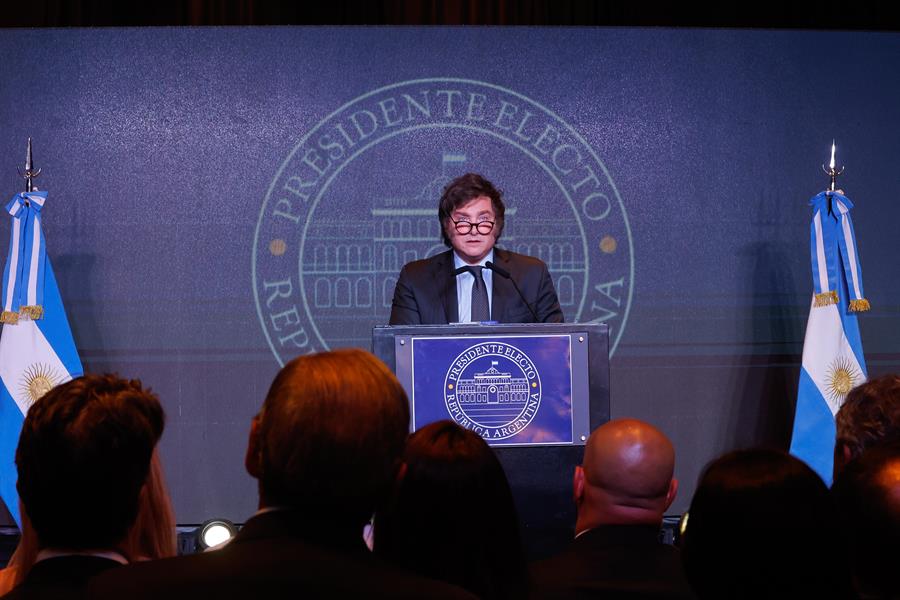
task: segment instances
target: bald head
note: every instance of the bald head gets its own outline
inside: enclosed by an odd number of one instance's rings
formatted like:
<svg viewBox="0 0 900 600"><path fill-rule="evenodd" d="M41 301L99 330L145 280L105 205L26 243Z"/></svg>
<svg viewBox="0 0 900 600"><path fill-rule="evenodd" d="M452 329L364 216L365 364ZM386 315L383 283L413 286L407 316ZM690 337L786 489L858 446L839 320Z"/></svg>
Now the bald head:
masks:
<svg viewBox="0 0 900 600"><path fill-rule="evenodd" d="M586 445L583 465L575 470L575 496L579 511L579 521L593 521L585 527L594 527L597 523L659 522L676 494L677 484L673 478L674 462L674 448L669 439L660 431L647 423L634 419L619 419L607 423L593 431Z"/></svg>

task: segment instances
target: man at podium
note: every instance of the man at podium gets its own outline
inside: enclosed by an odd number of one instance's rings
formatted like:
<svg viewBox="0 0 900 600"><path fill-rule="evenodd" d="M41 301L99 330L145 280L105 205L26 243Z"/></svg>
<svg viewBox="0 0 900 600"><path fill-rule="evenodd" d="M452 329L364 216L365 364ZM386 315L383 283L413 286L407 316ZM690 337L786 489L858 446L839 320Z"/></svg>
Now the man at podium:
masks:
<svg viewBox="0 0 900 600"><path fill-rule="evenodd" d="M494 247L503 230L505 209L501 194L492 183L480 175L469 173L449 182L440 199L438 210L443 242L452 249L427 259L410 262L402 268L394 291L390 325L440 324L494 321L502 323L563 322L563 314L546 264L537 258L507 251Z"/></svg>

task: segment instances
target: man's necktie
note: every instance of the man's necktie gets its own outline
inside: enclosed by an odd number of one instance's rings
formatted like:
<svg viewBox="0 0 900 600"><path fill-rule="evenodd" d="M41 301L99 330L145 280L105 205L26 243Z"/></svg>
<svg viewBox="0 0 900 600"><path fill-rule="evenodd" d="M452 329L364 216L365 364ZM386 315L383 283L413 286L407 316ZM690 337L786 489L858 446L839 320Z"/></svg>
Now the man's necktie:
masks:
<svg viewBox="0 0 900 600"><path fill-rule="evenodd" d="M472 288L471 305L471 321L474 322L486 321L490 320L490 312L486 287L482 274L483 266L468 266L468 269L474 277L474 283Z"/></svg>

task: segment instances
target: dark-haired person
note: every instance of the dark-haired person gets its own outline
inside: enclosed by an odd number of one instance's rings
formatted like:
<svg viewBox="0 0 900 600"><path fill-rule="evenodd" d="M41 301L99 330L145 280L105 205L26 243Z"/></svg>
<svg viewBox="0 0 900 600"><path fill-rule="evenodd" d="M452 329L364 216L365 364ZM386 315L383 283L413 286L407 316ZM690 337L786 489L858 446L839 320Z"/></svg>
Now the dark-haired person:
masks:
<svg viewBox="0 0 900 600"><path fill-rule="evenodd" d="M225 547L211 552L132 565L99 576L93 583L92 597L129 600L199 598L235 599L304 598L468 598L464 590L416 576L379 562L366 547L362 534L364 526L391 491L408 433L409 409L405 392L392 372L374 356L357 348L297 357L286 365L274 379L259 414L252 421L245 463L248 473L258 480L259 510Z"/></svg>
<svg viewBox="0 0 900 600"><path fill-rule="evenodd" d="M783 451L771 449L750 449L728 453L709 464L701 476L689 509L687 525L682 541L682 556L689 581L700 599L813 598L817 599L848 598L850 593L849 574L841 545L834 534L831 518L833 513L831 500L823 480L804 463Z"/></svg>
<svg viewBox="0 0 900 600"><path fill-rule="evenodd" d="M137 516L126 538L118 547L123 555L130 562L172 557L177 555L177 537L175 517L166 485L161 462L158 451L154 450L150 465L146 483L140 496ZM8 592L23 581L36 561L38 553L38 545L36 533L31 525L26 511L21 509L22 524L19 542L6 567L0 571L0 595Z"/></svg>
<svg viewBox="0 0 900 600"><path fill-rule="evenodd" d="M427 259L410 262L402 268L395 289L390 320L391 325L440 324L459 322L497 321L506 323L563 322L563 314L546 264L536 258L511 252L494 247L504 228L505 208L500 191L489 181L480 175L469 173L450 182L446 187L439 202L438 212L443 242L452 249ZM486 268L489 262L494 268Z"/></svg>
<svg viewBox="0 0 900 600"><path fill-rule="evenodd" d="M844 465L862 454L865 449L871 446L900 440L900 375L890 374L866 382L851 390L836 415L836 436L834 454L834 474L837 478Z"/></svg>
<svg viewBox="0 0 900 600"><path fill-rule="evenodd" d="M376 515L374 550L377 555L421 575L459 585L485 600L524 598L527 593L527 574L513 499L504 471L493 451L479 435L448 420L433 423L417 431L411 436L403 455L403 467L393 499L388 508Z"/></svg>
<svg viewBox="0 0 900 600"><path fill-rule="evenodd" d="M140 496L147 480L153 451L164 429L164 414L157 398L137 381L128 381L109 375L86 375L53 388L30 408L25 418L16 453L17 487L22 505L37 539L37 555L22 583L3 598L83 598L89 578L128 562L125 547L139 508Z"/></svg>
<svg viewBox="0 0 900 600"><path fill-rule="evenodd" d="M582 465L575 468L573 479L573 495L577 507L576 538L563 554L532 564L534 598L597 598L688 599L694 597L683 571L678 549L660 542L660 531L664 515L677 494L677 480L673 477L675 453L672 443L663 433L650 424L634 419L617 419L604 424L592 432L586 444Z"/></svg>
<svg viewBox="0 0 900 600"><path fill-rule="evenodd" d="M837 478L831 491L836 505L839 525L847 545L847 561L850 566L856 593L858 598L900 598L900 580L897 576L897 567L900 562L900 466L900 441L869 447L859 456L848 463Z"/></svg>

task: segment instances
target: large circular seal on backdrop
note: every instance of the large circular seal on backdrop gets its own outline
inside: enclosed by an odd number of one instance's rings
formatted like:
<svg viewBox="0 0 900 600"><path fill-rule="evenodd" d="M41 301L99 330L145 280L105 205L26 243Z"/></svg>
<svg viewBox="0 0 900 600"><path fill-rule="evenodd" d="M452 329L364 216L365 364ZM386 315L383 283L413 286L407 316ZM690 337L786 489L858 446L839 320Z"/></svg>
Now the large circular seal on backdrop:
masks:
<svg viewBox="0 0 900 600"><path fill-rule="evenodd" d="M448 181L466 172L480 172L503 190L508 214L499 247L542 258L549 266L567 322L608 322L613 354L623 334L631 304L634 275L633 244L625 208L609 172L582 136L549 108L517 92L485 82L451 78L433 78L401 82L367 92L334 111L303 136L278 169L263 200L252 247L252 278L258 316L272 352L281 365L297 355L348 346L370 347L372 326L387 323L396 278L403 264L444 251L437 216L438 197Z"/></svg>

